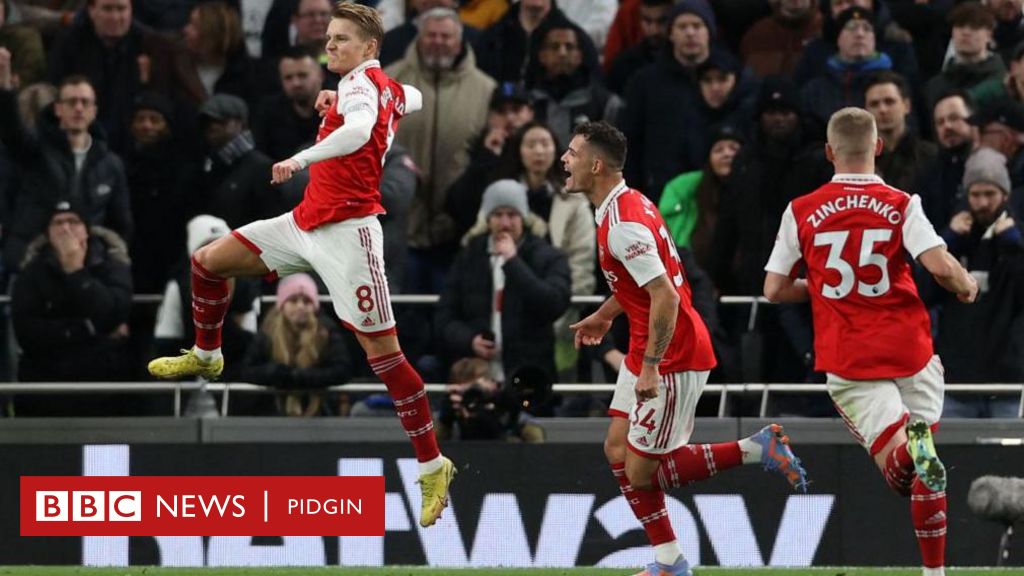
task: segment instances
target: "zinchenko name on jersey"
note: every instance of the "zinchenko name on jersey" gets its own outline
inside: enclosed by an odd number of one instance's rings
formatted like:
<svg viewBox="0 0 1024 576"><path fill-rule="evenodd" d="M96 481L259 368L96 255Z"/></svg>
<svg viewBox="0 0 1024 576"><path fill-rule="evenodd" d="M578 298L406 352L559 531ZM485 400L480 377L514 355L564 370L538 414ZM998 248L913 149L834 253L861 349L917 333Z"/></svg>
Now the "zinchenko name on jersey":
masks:
<svg viewBox="0 0 1024 576"><path fill-rule="evenodd" d="M849 209L867 209L877 213L894 225L899 224L903 218L900 212L893 206L879 199L868 195L861 194L835 198L823 204L807 217L807 221L815 228L819 227L829 216Z"/></svg>

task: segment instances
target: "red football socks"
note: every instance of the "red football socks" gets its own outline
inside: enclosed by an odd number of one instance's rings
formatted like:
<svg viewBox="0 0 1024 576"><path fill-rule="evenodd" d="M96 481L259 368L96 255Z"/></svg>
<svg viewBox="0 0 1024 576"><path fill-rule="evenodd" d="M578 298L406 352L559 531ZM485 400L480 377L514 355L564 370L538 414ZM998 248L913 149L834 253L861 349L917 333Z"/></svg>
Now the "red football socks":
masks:
<svg viewBox="0 0 1024 576"><path fill-rule="evenodd" d="M192 314L195 331L196 346L203 350L215 350L221 348L221 336L223 323L229 306L231 297L228 280L209 272L193 257L191 263Z"/></svg>
<svg viewBox="0 0 1024 576"><path fill-rule="evenodd" d="M666 455L652 478L652 483L661 490L686 486L692 483L710 478L719 472L742 464L742 453L737 441L715 444L687 444Z"/></svg>
<svg viewBox="0 0 1024 576"><path fill-rule="evenodd" d="M440 453L433 427L431 412L422 379L416 371L408 362L400 350L394 353L369 359L373 372L386 384L389 394L394 402L396 412L406 433L410 437L418 462L426 462L438 457Z"/></svg>
<svg viewBox="0 0 1024 576"><path fill-rule="evenodd" d="M911 502L911 512L913 523L921 554L923 566L927 568L937 568L944 566L944 560L947 526L947 520L946 516L947 504L945 492L932 492L920 479L915 478L912 485Z"/></svg>
<svg viewBox="0 0 1024 576"><path fill-rule="evenodd" d="M907 449L907 444L904 443L892 450L886 459L886 463L883 475L885 480L890 487L899 494L903 496L909 496L911 493L911 486L915 478L913 461Z"/></svg>
<svg viewBox="0 0 1024 576"><path fill-rule="evenodd" d="M619 485L621 492L629 504L634 514L643 527L651 545L655 546L676 540L665 505L665 492L659 489L651 490L634 490L625 474L625 464L620 462L611 464L612 471Z"/></svg>

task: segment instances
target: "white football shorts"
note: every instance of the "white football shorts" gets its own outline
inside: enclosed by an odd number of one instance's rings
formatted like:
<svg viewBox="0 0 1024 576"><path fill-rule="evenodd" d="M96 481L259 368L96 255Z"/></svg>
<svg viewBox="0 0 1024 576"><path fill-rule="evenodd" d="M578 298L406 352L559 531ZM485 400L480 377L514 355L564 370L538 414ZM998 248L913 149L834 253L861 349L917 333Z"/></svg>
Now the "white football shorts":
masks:
<svg viewBox="0 0 1024 576"><path fill-rule="evenodd" d="M336 314L349 329L365 335L380 335L394 332L395 324L387 281L384 270L382 229L376 216L368 216L322 225L308 232L298 228L292 213L288 212L272 219L256 221L246 225L233 232L235 236L258 255L272 272L282 277L293 273L314 270L327 286Z"/></svg>
<svg viewBox="0 0 1024 576"><path fill-rule="evenodd" d="M650 458L659 458L686 444L693 432L696 407L709 376L710 371L688 371L661 375L657 398L637 403L635 393L635 386L638 376L629 371L623 363L617 378L616 387L608 413L614 417L623 417L629 419L628 448L641 455Z"/></svg>
<svg viewBox="0 0 1024 576"><path fill-rule="evenodd" d="M840 415L853 435L874 457L907 422L911 418L923 420L932 427L939 422L943 407L944 389L944 369L938 356L934 355L924 368L913 376L883 380L848 380L831 373L827 374L828 391Z"/></svg>

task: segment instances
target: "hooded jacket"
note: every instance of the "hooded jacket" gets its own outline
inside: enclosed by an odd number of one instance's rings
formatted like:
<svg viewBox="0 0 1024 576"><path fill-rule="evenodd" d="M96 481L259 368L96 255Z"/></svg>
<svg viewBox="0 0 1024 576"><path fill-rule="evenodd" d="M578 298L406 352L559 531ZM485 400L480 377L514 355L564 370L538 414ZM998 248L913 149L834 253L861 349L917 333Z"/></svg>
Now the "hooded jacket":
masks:
<svg viewBox="0 0 1024 576"><path fill-rule="evenodd" d="M395 139L408 149L416 166L420 168L424 183L413 202L409 219L409 245L416 248L428 248L456 242L454 222L444 209L445 192L468 165L468 146L471 139L482 130L486 122L489 101L496 84L492 79L478 69L473 52L466 44L451 70L433 71L422 63L415 42L409 46L404 59L388 67L385 72L396 81L418 87L423 94L423 109L403 119Z"/></svg>
<svg viewBox="0 0 1024 576"><path fill-rule="evenodd" d="M530 37L522 27L519 21L520 2L513 4L501 19L485 31L472 47L478 58L480 70L499 82L509 82L516 83L522 80L528 63L528 57ZM588 34L584 34L580 40L583 59L590 65L591 69L596 69L598 61L597 50ZM557 8L553 0L551 9L540 26L556 20L571 23L570 19Z"/></svg>
<svg viewBox="0 0 1024 576"><path fill-rule="evenodd" d="M601 84L596 64L582 58L579 68L569 75L548 78L539 58L543 40L547 32L553 29L569 28L574 31L581 47L586 33L582 28L574 24L561 22L556 24L549 20L539 27L531 37L525 84L529 91L536 119L543 121L551 128L557 139L563 145L568 143L576 126L584 122L602 120L615 124L624 102Z"/></svg>
<svg viewBox="0 0 1024 576"><path fill-rule="evenodd" d="M14 283L12 295L12 311L15 333L22 352L19 368L19 381L81 381L118 380L125 377L128 366L123 353L125 339L111 337L112 333L129 319L133 291L127 245L115 232L94 225L89 230L88 246L84 268L71 274L64 273L46 234L38 236L27 249L22 270Z"/></svg>

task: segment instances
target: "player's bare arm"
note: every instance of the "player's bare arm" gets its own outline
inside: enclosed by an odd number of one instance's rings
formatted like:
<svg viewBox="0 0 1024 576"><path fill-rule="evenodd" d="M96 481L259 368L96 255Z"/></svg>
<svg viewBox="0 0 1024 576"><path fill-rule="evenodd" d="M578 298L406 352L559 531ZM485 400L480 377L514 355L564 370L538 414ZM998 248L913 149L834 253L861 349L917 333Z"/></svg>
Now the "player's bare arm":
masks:
<svg viewBox="0 0 1024 576"><path fill-rule="evenodd" d="M769 271L766 275L764 286L764 296L772 302L779 303L799 303L809 301L809 293L807 287L807 283L805 279L794 279L788 276Z"/></svg>
<svg viewBox="0 0 1024 576"><path fill-rule="evenodd" d="M977 281L967 271L948 251L945 246L936 246L920 254L918 260L941 286L945 289L956 294L960 302L971 303L975 301L978 291Z"/></svg>
<svg viewBox="0 0 1024 576"><path fill-rule="evenodd" d="M673 336L678 315L680 297L673 284L666 274L662 274L643 286L650 296L650 306L648 331L649 335L640 374L635 385L637 398L641 400L653 399L657 396L660 376L658 367Z"/></svg>
<svg viewBox="0 0 1024 576"><path fill-rule="evenodd" d="M594 346L599 344L611 326L613 320L624 311L615 297L611 295L597 311L576 323L572 324L569 328L575 332L575 346L578 350L582 345Z"/></svg>

